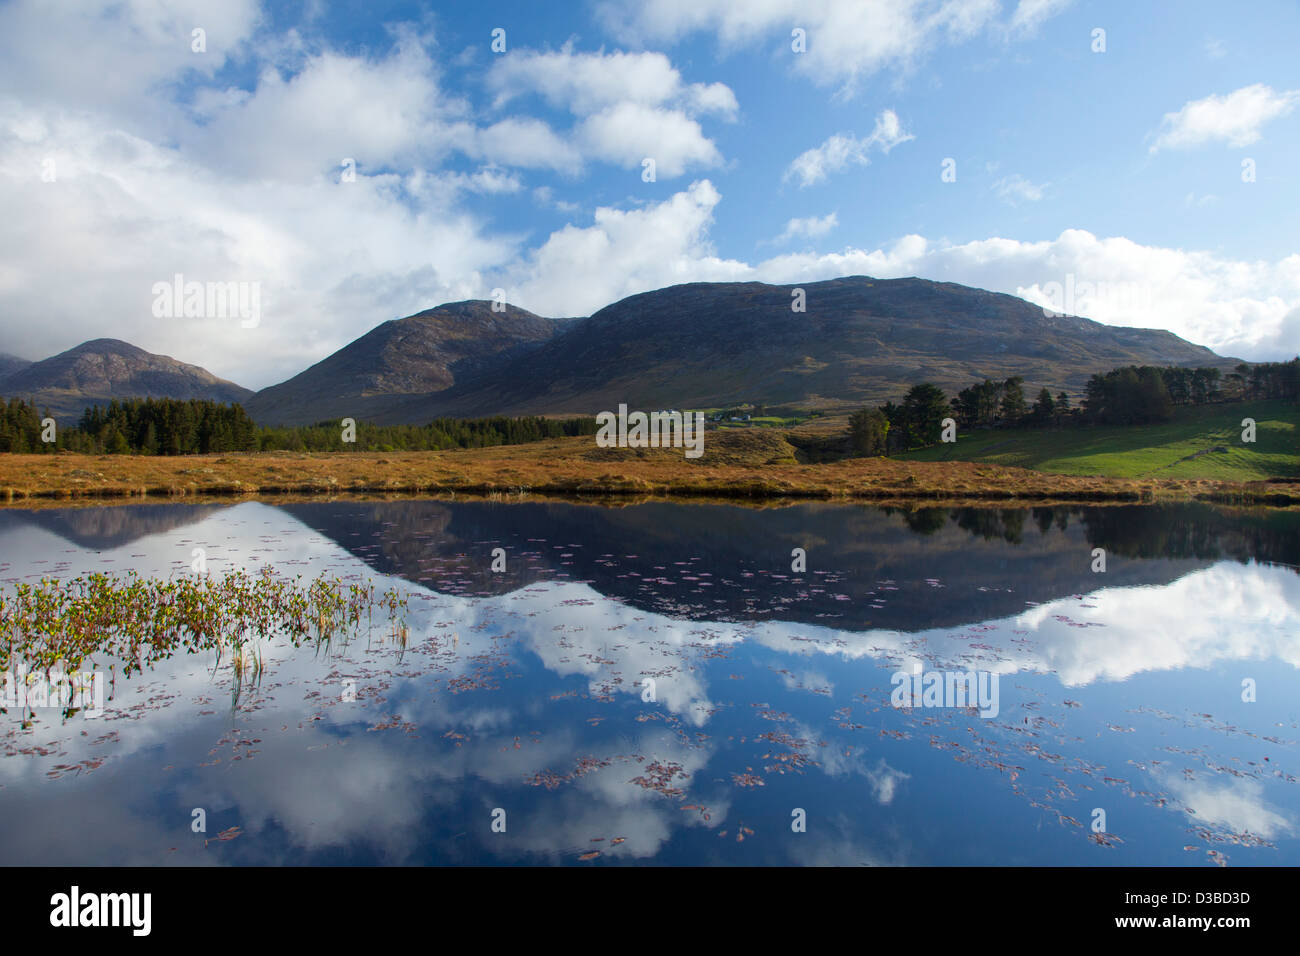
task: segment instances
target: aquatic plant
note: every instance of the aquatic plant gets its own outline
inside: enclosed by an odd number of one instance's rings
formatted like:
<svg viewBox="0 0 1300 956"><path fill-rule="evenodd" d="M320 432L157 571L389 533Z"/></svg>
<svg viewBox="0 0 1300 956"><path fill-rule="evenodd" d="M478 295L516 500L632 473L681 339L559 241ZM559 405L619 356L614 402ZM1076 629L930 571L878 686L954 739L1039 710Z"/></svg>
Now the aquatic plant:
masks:
<svg viewBox="0 0 1300 956"><path fill-rule="evenodd" d="M269 566L253 576L240 569L220 576L177 577L169 580L145 578L132 571L123 576L93 573L66 580L42 578L38 584L20 583L0 590L0 673L21 664L32 670L78 669L86 658L99 654L122 663L124 676L139 671L183 649L186 653L214 650L219 660L230 651L238 676L262 670L261 652L244 648L251 641L284 638L296 647L306 641L327 646L336 636L345 639L358 632L363 621L369 630L375 606L387 612L394 634L404 646L406 599L395 588L377 597L373 583L344 585L337 577L319 577L304 585L300 576L290 580L277 576Z"/></svg>

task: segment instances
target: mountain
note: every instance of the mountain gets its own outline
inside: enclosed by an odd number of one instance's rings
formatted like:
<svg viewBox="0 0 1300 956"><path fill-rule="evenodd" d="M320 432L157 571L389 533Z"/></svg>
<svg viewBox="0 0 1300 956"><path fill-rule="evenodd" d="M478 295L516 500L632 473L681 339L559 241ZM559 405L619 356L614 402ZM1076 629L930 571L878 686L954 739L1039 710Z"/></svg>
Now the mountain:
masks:
<svg viewBox="0 0 1300 956"><path fill-rule="evenodd" d="M1075 316L1048 317L1041 308L1013 296L915 278L882 280L856 276L792 286L755 283L692 283L628 297L568 326L560 335L475 377L394 407L383 420L417 422L439 415L534 414L586 414L615 409L621 401L640 409L728 406L745 401L838 409L899 399L911 384L930 380L951 394L977 380L1022 375L1030 397L1042 386L1080 396L1089 375L1127 364L1214 366L1226 371L1238 363L1165 331L1110 326ZM806 312L792 312L792 291L805 289Z"/></svg>
<svg viewBox="0 0 1300 956"><path fill-rule="evenodd" d="M23 359L7 353L0 353L0 383L3 383L4 379L13 374L32 364L30 360Z"/></svg>
<svg viewBox="0 0 1300 956"><path fill-rule="evenodd" d="M493 312L491 301L473 300L446 304L411 316L386 322L287 381L264 389L244 404L250 415L262 424L308 424L332 418L347 418L393 421L394 409L410 402L489 375L510 359L529 353L563 329L571 320L551 320L508 304L502 312Z"/></svg>
<svg viewBox="0 0 1300 956"><path fill-rule="evenodd" d="M0 381L0 391L6 396L33 400L40 411L48 407L55 418L65 424L73 424L85 408L117 398L156 397L209 399L225 403L246 401L254 392L215 376L202 368L149 352L125 342L113 339L95 339L44 360L30 364Z"/></svg>

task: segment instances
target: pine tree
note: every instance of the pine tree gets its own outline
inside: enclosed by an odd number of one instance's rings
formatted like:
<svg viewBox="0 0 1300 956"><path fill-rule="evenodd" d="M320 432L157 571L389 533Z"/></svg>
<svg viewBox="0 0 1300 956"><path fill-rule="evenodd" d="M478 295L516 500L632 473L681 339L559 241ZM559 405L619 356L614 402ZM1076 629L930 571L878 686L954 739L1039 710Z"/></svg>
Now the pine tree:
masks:
<svg viewBox="0 0 1300 956"><path fill-rule="evenodd" d="M1032 416L1036 423L1041 425L1052 421L1055 413L1055 403L1048 388L1043 387L1039 393L1032 409Z"/></svg>
<svg viewBox="0 0 1300 956"><path fill-rule="evenodd" d="M1023 377L1015 376L1006 380L1003 386L1003 395L1000 408L1001 417L1004 423L1013 426L1020 422L1026 415L1027 409L1023 391Z"/></svg>

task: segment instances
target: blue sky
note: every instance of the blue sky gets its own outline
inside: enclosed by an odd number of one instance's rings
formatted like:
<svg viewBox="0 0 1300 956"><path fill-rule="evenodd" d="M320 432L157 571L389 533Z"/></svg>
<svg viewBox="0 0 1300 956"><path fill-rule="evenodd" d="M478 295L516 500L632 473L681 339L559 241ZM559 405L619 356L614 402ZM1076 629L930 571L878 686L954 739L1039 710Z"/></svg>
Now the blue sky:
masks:
<svg viewBox="0 0 1300 956"><path fill-rule="evenodd" d="M1057 0L773 0L759 5L703 0L599 0L587 3L258 3L254 0L88 3L0 2L0 289L0 350L38 359L92 337L114 337L191 362L254 388L280 381L383 321L455 299L505 296L543 315L584 315L627 294L692 280L812 281L843 274L916 275L991 288L1115 324L1165 328L1224 353L1255 359L1287 358L1300 348L1300 253L1294 221L1300 205L1300 59L1295 56L1300 16L1294 3L1092 3ZM164 318L151 309L153 285L181 273L187 281L257 284L261 308L256 325L219 316ZM792 50L793 29L805 30L806 50ZM495 29L504 30L505 51L492 51ZM655 160L655 181L644 180L644 159Z"/></svg>

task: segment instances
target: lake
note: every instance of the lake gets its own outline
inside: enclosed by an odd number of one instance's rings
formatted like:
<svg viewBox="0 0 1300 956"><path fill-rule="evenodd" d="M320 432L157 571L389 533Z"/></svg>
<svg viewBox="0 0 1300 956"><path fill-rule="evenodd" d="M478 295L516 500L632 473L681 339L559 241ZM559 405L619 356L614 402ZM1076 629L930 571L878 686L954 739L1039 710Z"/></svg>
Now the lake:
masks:
<svg viewBox="0 0 1300 956"><path fill-rule="evenodd" d="M241 568L396 587L408 598L406 642L391 640L386 624L321 648L267 640L260 678L240 679L213 654L178 655L130 677L114 672L100 717L42 709L27 728L17 707L6 707L0 771L0 863L56 865L467 864L1300 865L1297 741L1300 729L1300 513L1191 505L904 510L826 503L764 508L663 501L612 506L530 501L333 501L0 510L0 576L5 586L100 571L169 577L193 574L198 553L212 575Z"/></svg>

